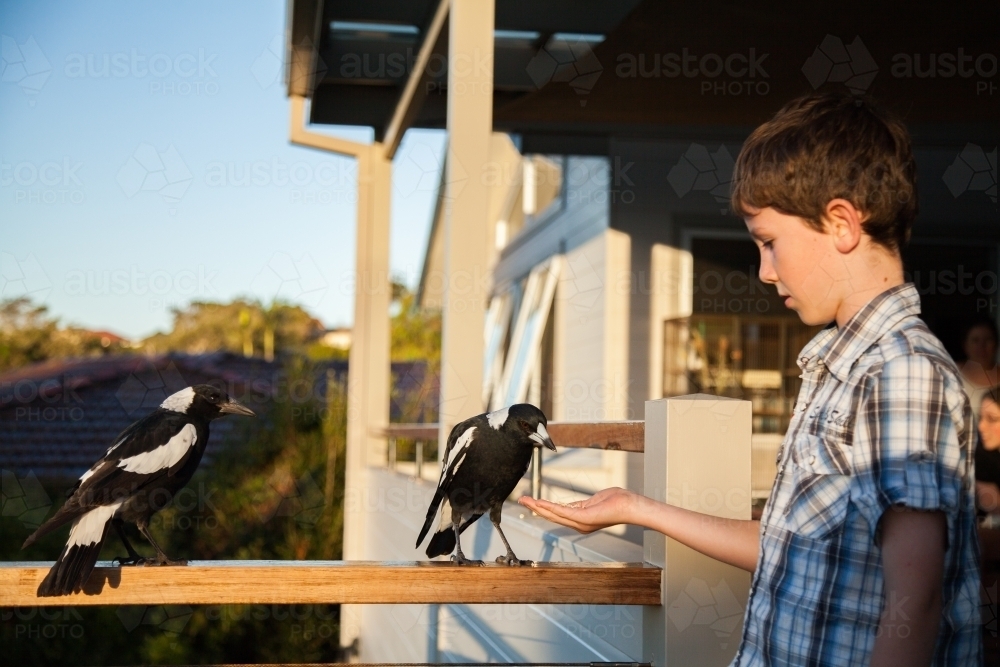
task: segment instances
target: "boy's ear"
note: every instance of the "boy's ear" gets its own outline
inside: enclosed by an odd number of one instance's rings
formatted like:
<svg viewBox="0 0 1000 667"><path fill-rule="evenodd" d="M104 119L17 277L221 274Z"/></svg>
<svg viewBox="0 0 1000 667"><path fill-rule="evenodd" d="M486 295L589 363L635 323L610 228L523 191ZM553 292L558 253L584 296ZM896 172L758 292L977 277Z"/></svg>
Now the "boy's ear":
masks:
<svg viewBox="0 0 1000 667"><path fill-rule="evenodd" d="M835 246L838 251L845 254L851 252L859 243L864 232L862 224L867 217L849 201L840 197L829 201L824 210L824 222L828 233L833 236Z"/></svg>

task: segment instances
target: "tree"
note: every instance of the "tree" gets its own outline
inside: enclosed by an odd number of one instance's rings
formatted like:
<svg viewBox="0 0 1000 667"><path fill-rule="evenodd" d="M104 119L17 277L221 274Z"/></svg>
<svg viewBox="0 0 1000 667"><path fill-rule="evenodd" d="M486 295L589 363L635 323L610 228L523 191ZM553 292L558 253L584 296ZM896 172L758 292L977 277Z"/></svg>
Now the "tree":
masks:
<svg viewBox="0 0 1000 667"><path fill-rule="evenodd" d="M47 306L34 304L29 298L21 297L0 301L0 372L54 358L99 356L121 351L127 347L126 342L117 337L76 327L61 327L58 319L49 315Z"/></svg>
<svg viewBox="0 0 1000 667"><path fill-rule="evenodd" d="M238 299L229 303L204 302L196 301L183 308L173 308L173 327L170 332L156 334L142 341L142 350L151 353L178 351L196 354L224 350L252 357L259 349L267 356L273 357L274 352L304 352L309 344L320 336L324 329L320 322L300 306L276 301L267 307L259 303L243 299Z"/></svg>
<svg viewBox="0 0 1000 667"><path fill-rule="evenodd" d="M415 293L397 279L392 282L393 296L391 326L391 357L393 361L426 361L429 369L436 369L440 366L441 350L441 312L434 310L417 308Z"/></svg>

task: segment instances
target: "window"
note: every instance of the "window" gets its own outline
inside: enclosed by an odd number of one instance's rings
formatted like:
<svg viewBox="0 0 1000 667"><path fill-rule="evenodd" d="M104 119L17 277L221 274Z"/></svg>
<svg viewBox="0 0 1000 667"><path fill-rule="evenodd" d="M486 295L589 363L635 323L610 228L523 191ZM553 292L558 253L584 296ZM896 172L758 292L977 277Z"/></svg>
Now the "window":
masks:
<svg viewBox="0 0 1000 667"><path fill-rule="evenodd" d="M751 486L753 498L767 498L773 482L777 451L787 429L800 385L800 370L796 363L797 354L822 327L804 325L797 316L753 316L695 314L689 317L667 320L664 324L664 396L704 393L748 400L752 403L752 459Z"/></svg>
<svg viewBox="0 0 1000 667"><path fill-rule="evenodd" d="M483 405L489 405L490 398L494 393L498 393L503 371L505 345L507 338L512 311L517 295L511 290L492 298L486 314L485 325L483 385Z"/></svg>
<svg viewBox="0 0 1000 667"><path fill-rule="evenodd" d="M795 362L797 354L822 327L805 325L795 316L737 316L696 314L689 317L665 321L664 396L671 396L692 393L705 393L750 400L753 406L753 433L783 433L787 428L800 384L800 370Z"/></svg>
<svg viewBox="0 0 1000 667"><path fill-rule="evenodd" d="M504 336L497 331L501 326L501 305L497 306L497 317L494 321L487 317L487 346L486 355L492 386L484 384L484 395L489 394L490 409L496 409L526 400L530 384L535 379L543 338L558 280L562 256L554 256L546 262L534 268L529 275L523 289L523 297L514 317L514 326L502 365L503 370L498 384L495 379L498 368L500 347L498 342L495 352L491 346L493 340L502 340Z"/></svg>

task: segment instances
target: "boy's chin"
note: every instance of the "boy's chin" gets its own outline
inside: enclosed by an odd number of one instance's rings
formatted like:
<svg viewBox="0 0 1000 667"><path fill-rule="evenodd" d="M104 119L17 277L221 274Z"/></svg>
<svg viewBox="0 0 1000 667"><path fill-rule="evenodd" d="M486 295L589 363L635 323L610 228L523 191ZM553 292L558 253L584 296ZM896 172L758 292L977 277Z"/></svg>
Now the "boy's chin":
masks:
<svg viewBox="0 0 1000 667"><path fill-rule="evenodd" d="M805 325L810 326L825 326L834 319L831 317L825 317L821 314L815 313L808 309L801 309L795 306L792 306L787 309L794 311Z"/></svg>

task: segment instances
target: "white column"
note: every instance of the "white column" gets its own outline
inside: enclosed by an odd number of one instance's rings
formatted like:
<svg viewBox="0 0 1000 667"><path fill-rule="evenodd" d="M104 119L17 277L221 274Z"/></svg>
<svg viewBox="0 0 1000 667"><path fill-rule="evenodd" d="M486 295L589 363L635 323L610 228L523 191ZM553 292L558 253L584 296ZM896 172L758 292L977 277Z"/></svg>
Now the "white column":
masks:
<svg viewBox="0 0 1000 667"><path fill-rule="evenodd" d="M348 560L364 559L366 550L365 538L364 495L368 487L366 471L367 466L385 464L386 440L372 435L372 430L388 424L390 359L389 324L389 305L391 294L389 275L389 232L391 161L385 158L380 143L358 152L358 187L354 319L348 371L348 388L343 559ZM341 609L341 644L350 645L359 634L361 606L343 605Z"/></svg>
<svg viewBox="0 0 1000 667"><path fill-rule="evenodd" d="M699 394L645 402L645 495L669 504L719 517L750 520L751 516L751 402ZM643 608L643 659L658 665L698 665L704 667L723 667L731 661L738 646L749 592L750 574L703 555L654 531L644 532L644 559L663 568L663 606Z"/></svg>
<svg viewBox="0 0 1000 667"><path fill-rule="evenodd" d="M442 446L455 423L482 412L483 332L489 276L490 237L489 226L490 189L482 176L490 158L492 113L494 0L451 0L449 20L449 39L447 120L448 142L444 230L444 281L440 418Z"/></svg>

